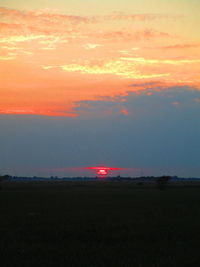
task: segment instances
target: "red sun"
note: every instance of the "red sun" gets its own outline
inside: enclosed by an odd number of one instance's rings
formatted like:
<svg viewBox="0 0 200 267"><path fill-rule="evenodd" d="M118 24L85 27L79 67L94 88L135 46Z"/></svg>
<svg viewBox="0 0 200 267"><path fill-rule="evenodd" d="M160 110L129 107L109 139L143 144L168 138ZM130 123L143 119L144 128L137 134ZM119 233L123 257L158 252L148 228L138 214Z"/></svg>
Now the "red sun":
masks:
<svg viewBox="0 0 200 267"><path fill-rule="evenodd" d="M104 169L99 169L97 172L98 175L107 175L109 173Z"/></svg>
<svg viewBox="0 0 200 267"><path fill-rule="evenodd" d="M113 167L99 166L96 166L92 167L85 167L85 169L95 170L93 171L95 171L97 176L101 178L105 178L107 177L109 172L112 171L122 170L124 168Z"/></svg>

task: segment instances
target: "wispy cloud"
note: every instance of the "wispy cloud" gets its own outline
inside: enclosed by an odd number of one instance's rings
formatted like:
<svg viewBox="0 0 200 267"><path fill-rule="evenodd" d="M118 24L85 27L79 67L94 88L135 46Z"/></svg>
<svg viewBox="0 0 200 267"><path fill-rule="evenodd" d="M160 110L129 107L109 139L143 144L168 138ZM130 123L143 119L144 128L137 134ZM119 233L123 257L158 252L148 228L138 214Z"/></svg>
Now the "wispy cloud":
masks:
<svg viewBox="0 0 200 267"><path fill-rule="evenodd" d="M163 46L160 48L165 49L187 49L194 48L198 48L200 47L200 43L188 43L186 44L176 44L167 46Z"/></svg>
<svg viewBox="0 0 200 267"><path fill-rule="evenodd" d="M1 7L0 10L0 43L2 43L4 48L9 46L19 50L27 50L19 45L29 45L29 52L40 50L56 50L58 46L64 45L70 43L74 45L79 45L86 50L93 50L96 48L102 48L106 44L120 42L118 43L137 41L159 39L172 37L168 32L139 27L141 29L130 29L130 27L124 28L124 23L120 21L138 20L142 21L158 19L168 17L157 14L113 14L105 16L79 16L62 14L57 10L46 9L42 10L23 10L25 11L5 8ZM117 31L115 28L104 26L110 22L110 20L119 20L119 27Z"/></svg>
<svg viewBox="0 0 200 267"><path fill-rule="evenodd" d="M0 60L13 60L14 58L15 57L9 56L0 56Z"/></svg>
<svg viewBox="0 0 200 267"><path fill-rule="evenodd" d="M130 79L139 79L156 78L171 75L168 73L152 73L148 74L140 73L132 62L125 62L124 60L116 59L117 60L105 61L88 62L88 64L72 64L57 66L43 66L43 69L47 69L46 70L54 68L60 68L65 71L68 72L77 72L91 74L108 74L115 75L123 77Z"/></svg>
<svg viewBox="0 0 200 267"><path fill-rule="evenodd" d="M108 15L96 16L87 16L69 15L61 13L58 9L52 9L48 8L37 10L26 10L20 11L22 10L13 9L2 7L0 7L0 13L2 16L6 16L12 18L17 18L15 17L23 18L27 18L27 16L30 18L34 17L38 18L55 19L69 20L75 22L82 22L86 23L95 22L103 20L133 20L142 21L160 19L171 19L178 18L182 17L182 16L166 14L146 13L134 13L130 14L124 13L118 13L114 12L114 13Z"/></svg>
<svg viewBox="0 0 200 267"><path fill-rule="evenodd" d="M31 22L32 20L36 20L39 22L56 22L57 20L68 21L72 22L73 23L83 23L94 22L94 18L92 17L71 15L61 14L58 10L54 9L50 9L32 10L26 10L22 11L20 10L12 9L1 7L0 10L0 14L5 20L5 18L13 20L14 19L23 20L21 19Z"/></svg>
<svg viewBox="0 0 200 267"><path fill-rule="evenodd" d="M152 29L144 29L146 30L134 31L135 30L129 31L100 31L95 34L90 34L93 35L96 37L96 38L108 40L120 40L133 41L133 40L137 41L146 39L159 38L167 37L171 37L169 33L164 32L160 32Z"/></svg>
<svg viewBox="0 0 200 267"><path fill-rule="evenodd" d="M74 112L67 109L67 108L62 110L60 107L50 106L52 107L37 107L33 106L25 107L21 108L16 106L17 107L3 108L0 107L0 114L4 114L8 115L12 114L19 115L35 115L52 116L57 117L55 116L70 117L75 117L79 116Z"/></svg>
<svg viewBox="0 0 200 267"><path fill-rule="evenodd" d="M103 46L101 44L87 43L83 45L83 49L84 48L87 50L93 49Z"/></svg>
<svg viewBox="0 0 200 267"><path fill-rule="evenodd" d="M91 36L95 34L86 29L82 28L82 26L99 22L100 24L106 20L120 20L129 19L142 20L140 21L159 18L165 17L167 16L148 14L134 14L130 15L122 14L117 14L105 16L90 16L92 17L84 16L77 16L71 15L61 14L57 11L47 9L43 10L35 11L22 11L11 9L4 8L0 8L0 16L2 21L0 23L0 33L4 35L33 35L63 35L65 36L70 35L74 36L75 32L84 32L84 36ZM116 39L120 38L127 39L139 39L143 38L166 37L169 35L168 33L156 31L149 29L137 32L123 31L100 31L95 35L100 38L111 39L109 38Z"/></svg>
<svg viewBox="0 0 200 267"><path fill-rule="evenodd" d="M47 37L44 35L36 35L30 34L32 35L26 35L28 36L21 35L11 36L3 38L0 39L0 43L12 43L25 42L27 41L44 39Z"/></svg>
<svg viewBox="0 0 200 267"><path fill-rule="evenodd" d="M121 112L124 116L128 116L129 114L129 112L127 108L121 108L120 110L120 114Z"/></svg>
<svg viewBox="0 0 200 267"><path fill-rule="evenodd" d="M180 18L183 16L177 15L175 16L167 14L145 13L144 14L140 13L132 14L118 13L114 13L110 15L104 17L105 19L118 20L126 20L143 21L150 20L167 19L173 19Z"/></svg>
<svg viewBox="0 0 200 267"><path fill-rule="evenodd" d="M178 60L174 59L168 60L170 59L159 59L161 60L153 59L138 58L128 57L122 57L121 59L126 61L137 62L135 63L146 64L162 64L177 65L186 64L199 63L200 61L200 59L182 59Z"/></svg>

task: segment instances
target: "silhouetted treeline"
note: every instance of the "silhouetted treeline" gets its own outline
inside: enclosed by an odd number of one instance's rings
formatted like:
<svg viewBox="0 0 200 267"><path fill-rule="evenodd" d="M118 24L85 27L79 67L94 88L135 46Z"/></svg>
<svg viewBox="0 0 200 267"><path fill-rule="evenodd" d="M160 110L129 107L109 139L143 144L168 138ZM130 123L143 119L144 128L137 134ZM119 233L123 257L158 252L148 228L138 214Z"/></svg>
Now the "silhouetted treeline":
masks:
<svg viewBox="0 0 200 267"><path fill-rule="evenodd" d="M89 177L85 176L65 177L59 177L55 176L45 177L34 176L30 177L20 176L12 176L5 174L7 175L0 175L0 182L3 181L12 181L23 180L27 181L31 180L40 181L50 181L48 180L57 181L63 181L72 180L70 181L77 180L92 180L90 181L99 180L119 181L130 181L143 182L147 181L151 182L155 182L159 185L161 185L168 182L169 181L181 181L191 180L189 181L196 180L200 180L200 178L182 178L175 176L170 176L166 175L160 176L150 176L130 177L115 176L103 177Z"/></svg>
<svg viewBox="0 0 200 267"><path fill-rule="evenodd" d="M0 181L10 180L9 179L13 177L9 175L0 175Z"/></svg>

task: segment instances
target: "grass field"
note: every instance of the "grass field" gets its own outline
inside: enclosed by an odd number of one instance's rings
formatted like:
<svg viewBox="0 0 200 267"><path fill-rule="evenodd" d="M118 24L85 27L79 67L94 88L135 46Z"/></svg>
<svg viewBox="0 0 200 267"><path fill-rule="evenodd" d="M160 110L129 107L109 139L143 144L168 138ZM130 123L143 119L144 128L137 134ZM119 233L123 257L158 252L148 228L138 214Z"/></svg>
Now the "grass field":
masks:
<svg viewBox="0 0 200 267"><path fill-rule="evenodd" d="M87 181L83 182L77 181L71 182L8 182L3 184L3 188L0 192L0 266L42 266L93 267L114 266L155 267L200 266L200 187L171 187L164 191L160 191L155 187L138 186L130 182Z"/></svg>

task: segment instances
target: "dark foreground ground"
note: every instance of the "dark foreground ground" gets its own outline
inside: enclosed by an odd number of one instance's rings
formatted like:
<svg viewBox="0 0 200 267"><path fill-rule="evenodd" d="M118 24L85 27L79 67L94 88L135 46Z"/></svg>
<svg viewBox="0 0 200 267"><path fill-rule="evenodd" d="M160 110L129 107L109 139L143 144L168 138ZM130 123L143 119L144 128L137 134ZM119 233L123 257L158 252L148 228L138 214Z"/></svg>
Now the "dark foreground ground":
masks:
<svg viewBox="0 0 200 267"><path fill-rule="evenodd" d="M109 182L105 181L85 182L19 182L5 183L0 193L0 266L40 266L95 267L114 266L155 267L200 266L200 187L171 187L163 192L154 187L138 186L129 182Z"/></svg>

